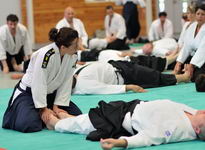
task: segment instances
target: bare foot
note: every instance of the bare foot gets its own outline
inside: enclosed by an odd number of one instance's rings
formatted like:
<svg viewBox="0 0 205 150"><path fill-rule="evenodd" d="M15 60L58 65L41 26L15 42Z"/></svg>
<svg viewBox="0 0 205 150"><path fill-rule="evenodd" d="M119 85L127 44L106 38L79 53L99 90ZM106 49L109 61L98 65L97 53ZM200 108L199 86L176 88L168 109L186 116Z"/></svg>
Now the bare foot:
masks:
<svg viewBox="0 0 205 150"><path fill-rule="evenodd" d="M57 117L60 119L71 118L69 117L74 117L74 116L64 112L59 112L61 113L57 113Z"/></svg>
<svg viewBox="0 0 205 150"><path fill-rule="evenodd" d="M23 67L20 65L16 65L14 64L13 66L14 70L19 72L23 71Z"/></svg>
<svg viewBox="0 0 205 150"><path fill-rule="evenodd" d="M3 67L3 73L9 73L9 68L7 67Z"/></svg>
<svg viewBox="0 0 205 150"><path fill-rule="evenodd" d="M47 129L52 130L56 129L55 128L56 123L60 120L55 116L53 114L49 114L49 119L46 121L43 120L43 121L45 124L47 128Z"/></svg>

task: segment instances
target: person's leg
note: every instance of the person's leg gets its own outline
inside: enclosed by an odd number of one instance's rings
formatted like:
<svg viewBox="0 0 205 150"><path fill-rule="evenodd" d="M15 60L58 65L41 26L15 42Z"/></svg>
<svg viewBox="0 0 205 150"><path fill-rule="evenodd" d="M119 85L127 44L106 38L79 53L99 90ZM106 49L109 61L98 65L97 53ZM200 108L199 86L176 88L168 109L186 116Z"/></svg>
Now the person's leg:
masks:
<svg viewBox="0 0 205 150"><path fill-rule="evenodd" d="M41 131L43 127L43 122L42 122L39 114L39 110L35 108L31 94L24 92L17 96L14 100L11 98L10 102L6 111L4 115L3 120L2 126L3 128L16 130L18 131L27 133L28 132L34 132Z"/></svg>
<svg viewBox="0 0 205 150"><path fill-rule="evenodd" d="M53 129L59 132L68 132L82 134L87 134L95 130L95 129L90 121L88 114L78 115L80 116L74 116L67 114L68 115L60 113L58 114L58 118L55 116L51 114L50 113L49 120L46 122L44 122L48 128L52 130ZM61 117L62 117L62 114L64 119L57 119Z"/></svg>

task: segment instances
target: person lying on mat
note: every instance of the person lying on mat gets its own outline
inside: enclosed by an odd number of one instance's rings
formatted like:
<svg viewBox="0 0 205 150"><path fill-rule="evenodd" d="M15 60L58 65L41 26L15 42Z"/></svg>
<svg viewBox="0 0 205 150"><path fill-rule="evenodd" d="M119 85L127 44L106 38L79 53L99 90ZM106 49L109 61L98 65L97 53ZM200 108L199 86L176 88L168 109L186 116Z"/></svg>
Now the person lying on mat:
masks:
<svg viewBox="0 0 205 150"><path fill-rule="evenodd" d="M181 82L189 82L190 78L189 72L187 71L183 74L177 75L167 74L163 74L160 72L150 68L143 66L139 65L136 63L125 61L114 61L110 60L109 63L105 63L95 62L85 66L75 71L73 86L73 94L110 94L125 93L126 91L141 92L145 92L144 88L149 88L165 86L174 85ZM76 78L76 83L75 81Z"/></svg>
<svg viewBox="0 0 205 150"><path fill-rule="evenodd" d="M117 101L113 101L109 103L102 101L99 102L98 107L90 109L89 113L80 115L76 117L62 112L58 113L56 116L51 113L50 112L49 119L44 121L48 128L49 129L53 129L59 132L75 133L87 135L87 140L100 141L102 149L106 150L110 150L115 147L133 148L147 146L164 144L173 142L188 141L198 139L205 140L205 110L197 110L188 106L184 104L177 103L171 100L163 99L164 100L144 101L138 100L134 100L129 102Z"/></svg>
<svg viewBox="0 0 205 150"><path fill-rule="evenodd" d="M11 97L6 111L4 115L3 120L2 126L3 128L16 130L22 132L36 132L42 130L44 126L42 121L40 117L40 113L44 119L48 118L48 114L51 113L55 114L57 112L63 111L75 115L81 114L80 109L70 100L71 96L72 78L74 72L77 59L76 52L78 48L78 33L77 31L67 27L64 27L58 30L54 28L50 30L49 35L50 40L54 42L42 48L35 52L32 56L27 70L21 81L17 84Z"/></svg>

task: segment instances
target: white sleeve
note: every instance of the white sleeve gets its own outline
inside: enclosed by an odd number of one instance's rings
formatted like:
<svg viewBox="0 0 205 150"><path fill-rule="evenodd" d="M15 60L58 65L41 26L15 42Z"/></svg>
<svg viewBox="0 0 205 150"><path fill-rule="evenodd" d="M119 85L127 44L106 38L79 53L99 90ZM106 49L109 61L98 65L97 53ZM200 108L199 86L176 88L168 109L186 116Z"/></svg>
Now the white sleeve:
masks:
<svg viewBox="0 0 205 150"><path fill-rule="evenodd" d="M107 27L108 21L108 16L106 16L104 20L104 26L106 34L106 37L110 36L108 30L108 25Z"/></svg>
<svg viewBox="0 0 205 150"><path fill-rule="evenodd" d="M165 34L165 38L172 38L173 36L173 25L171 21L169 23L168 21L167 32Z"/></svg>
<svg viewBox="0 0 205 150"><path fill-rule="evenodd" d="M82 80L76 82L79 82L80 93L83 94L113 94L124 93L126 92L126 88L125 85L111 85L99 82L95 80L89 79L83 79L83 80L81 79ZM77 86L76 88L78 88ZM85 86L86 85L88 86Z"/></svg>
<svg viewBox="0 0 205 150"><path fill-rule="evenodd" d="M81 34L82 38L81 36L82 40L82 44L87 47L88 46L87 42L88 40L88 36L83 23L81 22L83 21L79 21L80 28Z"/></svg>
<svg viewBox="0 0 205 150"><path fill-rule="evenodd" d="M65 106L65 104L69 104L71 96L72 84L73 79L72 74L73 76L73 71L70 71L69 75L68 73L68 77L65 81L64 79L63 85L62 83L61 85L57 90L56 96L55 99L54 104L60 106Z"/></svg>
<svg viewBox="0 0 205 150"><path fill-rule="evenodd" d="M125 139L127 142L128 143L127 148L130 148L141 147L155 145L159 145L163 143L164 143L165 139L165 137L159 136L152 136L154 137L148 136L142 131L143 132L140 132L137 134L130 137L123 136L119 138L121 139Z"/></svg>
<svg viewBox="0 0 205 150"><path fill-rule="evenodd" d="M2 36L4 35L0 35L0 60L4 60L8 57L6 57L6 53L5 46L4 45L5 41Z"/></svg>
<svg viewBox="0 0 205 150"><path fill-rule="evenodd" d="M186 41L188 40L185 40L185 43L184 43L182 48L179 53L179 56L177 57L177 61L183 63L185 62L188 57L191 53L191 47L189 43L187 42Z"/></svg>
<svg viewBox="0 0 205 150"><path fill-rule="evenodd" d="M205 62L204 55L205 57L205 48L204 50L205 46L205 36L201 41L201 42L197 50L192 58L190 63L200 68L202 67L202 66Z"/></svg>
<svg viewBox="0 0 205 150"><path fill-rule="evenodd" d="M24 46L24 50L25 56L31 55L32 53L32 45L30 37L28 32L26 28L24 32L25 32L25 37Z"/></svg>
<svg viewBox="0 0 205 150"><path fill-rule="evenodd" d="M32 95L35 107L36 108L40 108L47 107L47 82L49 71L49 69L53 69L53 60L51 55L46 68L42 68L42 64L44 59L45 54L41 52L42 53L39 53L35 61L34 67L33 70L33 77L31 83L31 87ZM31 58L31 61L34 61L33 58Z"/></svg>
<svg viewBox="0 0 205 150"><path fill-rule="evenodd" d="M123 40L126 34L126 27L125 22L123 18L124 17L119 17L118 22L119 20L119 25L118 23L119 26L118 31L116 35L116 36L118 39L122 39Z"/></svg>
<svg viewBox="0 0 205 150"><path fill-rule="evenodd" d="M149 41L154 41L155 40L154 37L154 29L155 31L154 27L154 23L152 23L150 28L149 31L148 35Z"/></svg>

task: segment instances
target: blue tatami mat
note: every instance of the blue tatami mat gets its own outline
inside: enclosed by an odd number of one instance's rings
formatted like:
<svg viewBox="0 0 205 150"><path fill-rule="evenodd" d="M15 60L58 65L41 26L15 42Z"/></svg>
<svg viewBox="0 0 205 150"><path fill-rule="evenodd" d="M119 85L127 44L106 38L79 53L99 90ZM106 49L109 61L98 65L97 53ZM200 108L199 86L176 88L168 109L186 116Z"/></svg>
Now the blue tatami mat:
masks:
<svg viewBox="0 0 205 150"><path fill-rule="evenodd" d="M7 130L0 128L0 148L4 148L8 150L100 150L100 144L97 142L85 141L85 135L81 135L64 133L58 133L54 131L43 130L43 131L35 133L22 133L10 130ZM181 84L174 86L165 87L148 89L148 93L133 93L110 95L76 95L72 96L72 100L81 108L84 113L88 112L89 108L96 106L99 100L111 101L112 100L123 100L128 101L134 99L150 100L161 99L170 99L174 101L183 103L195 108L200 109L205 109L205 93L197 93L193 83L188 83L186 84ZM135 149L158 150L204 150L205 146L205 142L200 141L196 141L184 142L168 144L157 146L148 147L142 148L137 148ZM2 117L7 105L8 101L13 89L0 89L0 125L2 122Z"/></svg>

